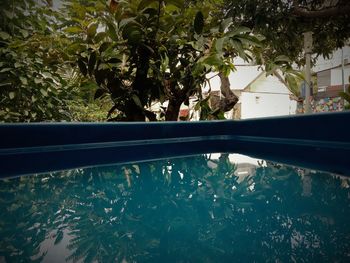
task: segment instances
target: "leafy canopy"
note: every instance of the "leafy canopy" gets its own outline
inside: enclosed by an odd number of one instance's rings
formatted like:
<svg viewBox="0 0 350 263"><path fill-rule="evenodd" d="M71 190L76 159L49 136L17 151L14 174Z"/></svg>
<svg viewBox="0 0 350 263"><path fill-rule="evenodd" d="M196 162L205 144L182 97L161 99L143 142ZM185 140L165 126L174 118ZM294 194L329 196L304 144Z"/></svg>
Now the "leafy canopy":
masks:
<svg viewBox="0 0 350 263"><path fill-rule="evenodd" d="M282 1L274 0L270 1L254 0L225 0L225 5L223 5L223 12L226 17L232 17L236 23L252 28L253 32L265 35L265 47L262 53L262 58L275 58L282 55L287 56L291 61L300 65L304 65L303 44L303 33L309 31L313 31L313 52L316 56L321 56L328 57L336 48L340 48L344 46L350 37L350 25L349 21L350 9L350 2L347 0L337 0L333 1L319 0L290 0Z"/></svg>
<svg viewBox="0 0 350 263"><path fill-rule="evenodd" d="M62 19L63 30L72 43L67 49L71 56L76 57L81 73L93 80L99 87L96 92L95 98L110 96L114 104L109 113L109 118L113 120L157 120L155 115L149 108L155 102L169 101L164 114L165 120L177 120L178 115L181 104L188 102L189 97L195 94L201 95L201 86L206 82L206 74L211 71L219 71L227 74L234 69L232 58L236 56L240 56L246 59L250 59L249 51L252 46L257 46L261 43L258 38L250 34L250 29L243 27L227 31L227 27L232 23L231 19L222 20L211 10L217 10L216 2L206 1L194 3L179 0L155 1L111 1L109 5L102 1L66 1L64 9L68 11Z"/></svg>

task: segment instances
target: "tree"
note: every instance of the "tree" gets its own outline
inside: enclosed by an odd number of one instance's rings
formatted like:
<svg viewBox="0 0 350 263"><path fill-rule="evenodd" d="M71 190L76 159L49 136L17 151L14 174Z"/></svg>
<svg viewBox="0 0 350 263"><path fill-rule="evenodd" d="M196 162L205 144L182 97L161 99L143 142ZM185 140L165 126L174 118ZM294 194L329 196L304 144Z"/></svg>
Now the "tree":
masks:
<svg viewBox="0 0 350 263"><path fill-rule="evenodd" d="M111 104L108 100L92 102L95 86L84 77L79 76L66 55L65 47L70 44L69 40L61 37L56 27L58 15L51 6L52 1L35 1L29 0L11 1L5 0L0 11L0 92L1 96L0 109L0 122L74 121L99 121L105 119L105 110Z"/></svg>
<svg viewBox="0 0 350 263"><path fill-rule="evenodd" d="M350 37L350 30L349 17L350 3L346 0L336 0L332 1L324 0L290 0L284 1L234 0L227 0L223 7L223 11L226 17L233 17L236 23L252 28L253 32L262 34L266 38L264 42L265 46L261 53L263 58L270 60L282 55L286 56L293 62L297 63L299 66L304 64L303 47L303 32L312 31L314 40L313 53L317 56L329 56L334 49L343 47ZM258 59L258 63L263 62Z"/></svg>
<svg viewBox="0 0 350 263"><path fill-rule="evenodd" d="M2 5L0 12L0 82L1 88L0 121L13 121L17 122L36 121L40 121L70 119L64 105L72 90L66 85L65 81L61 78L58 52L60 44L53 28L48 25L54 24L50 9L35 3L35 1L5 1Z"/></svg>
<svg viewBox="0 0 350 263"><path fill-rule="evenodd" d="M110 95L114 104L109 113L109 120L142 121L146 118L150 120L156 120L155 114L148 109L152 103L169 101L165 111L165 120L177 120L181 103L187 103L190 95L199 94L201 103L201 86L206 82L206 74L211 71L221 72L226 77L233 68L232 60L234 56L249 56L246 52L254 45L259 45L259 40L250 34L250 30L246 28L235 28L228 33L226 29L232 20L216 19L212 10L216 10L217 6L210 1L194 2L177 0L157 1L137 1L117 2L112 0L107 7L103 1L75 1L66 1L65 10L68 10L68 19L62 19L62 29L74 43L68 49L71 55L78 57L77 62L82 73L94 80L99 87L96 92L95 98ZM232 108L235 103L228 99ZM117 116L111 117L115 111Z"/></svg>
<svg viewBox="0 0 350 263"><path fill-rule="evenodd" d="M289 89L296 97L300 97L299 84L304 79L303 74L295 70L292 65L296 64L299 68L305 64L303 48L303 33L307 31L312 31L314 40L313 49L314 56L313 63L315 63L317 57L321 55L327 57L337 48L343 47L350 36L349 13L350 5L348 1L344 0L337 0L333 1L323 0L314 0L310 1L306 0L270 1L248 0L240 1L236 0L226 0L222 8L223 15L226 17L232 17L237 24L252 28L252 32L264 35L263 48L259 48L255 50L255 59L256 63L264 66L267 73L276 75L280 80L286 84Z"/></svg>

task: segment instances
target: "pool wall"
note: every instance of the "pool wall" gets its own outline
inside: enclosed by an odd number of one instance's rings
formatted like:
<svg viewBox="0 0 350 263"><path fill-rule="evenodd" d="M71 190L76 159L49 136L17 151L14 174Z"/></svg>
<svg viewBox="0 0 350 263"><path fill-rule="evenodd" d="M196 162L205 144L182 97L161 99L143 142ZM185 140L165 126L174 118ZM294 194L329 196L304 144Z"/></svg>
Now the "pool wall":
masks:
<svg viewBox="0 0 350 263"><path fill-rule="evenodd" d="M41 123L19 124L0 124L0 178L81 167L139 161L212 152L226 152L239 153L273 161L315 169L328 171L350 176L350 112L341 112L339 113L326 113L233 121L172 122L124 123Z"/></svg>

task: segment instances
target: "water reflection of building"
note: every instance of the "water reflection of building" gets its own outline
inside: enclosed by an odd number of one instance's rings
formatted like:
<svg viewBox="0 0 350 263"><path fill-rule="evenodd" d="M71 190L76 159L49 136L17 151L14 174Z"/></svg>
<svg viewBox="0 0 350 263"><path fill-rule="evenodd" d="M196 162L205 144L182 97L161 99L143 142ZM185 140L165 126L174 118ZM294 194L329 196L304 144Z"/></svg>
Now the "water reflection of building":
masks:
<svg viewBox="0 0 350 263"><path fill-rule="evenodd" d="M246 177L250 176L254 176L256 172L256 168L259 166L249 163L238 163L236 166L236 171L235 169L234 175L238 177L238 178L237 182L239 183L245 179Z"/></svg>
<svg viewBox="0 0 350 263"><path fill-rule="evenodd" d="M228 156L230 163L234 164L235 165L235 169L233 174L238 177L238 183L239 183L247 177L250 176L254 176L256 172L256 169L260 166L265 166L266 162L259 159L253 158L245 155L239 154L229 154ZM216 153L210 155L210 159L215 160L219 159L221 155L222 154ZM208 166L213 166L210 168L216 168L215 164L209 163L208 162Z"/></svg>

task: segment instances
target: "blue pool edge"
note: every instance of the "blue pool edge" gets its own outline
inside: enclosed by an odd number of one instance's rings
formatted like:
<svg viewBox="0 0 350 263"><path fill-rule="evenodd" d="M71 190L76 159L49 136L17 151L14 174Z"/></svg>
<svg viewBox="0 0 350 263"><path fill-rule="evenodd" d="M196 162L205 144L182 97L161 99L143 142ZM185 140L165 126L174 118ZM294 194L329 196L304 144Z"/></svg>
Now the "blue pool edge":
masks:
<svg viewBox="0 0 350 263"><path fill-rule="evenodd" d="M44 123L0 124L0 162L1 166L0 177L7 178L27 174L40 173L82 167L151 160L180 156L219 152L243 154L262 159L350 176L350 112L309 114L268 118L231 121L169 122L125 123Z"/></svg>

